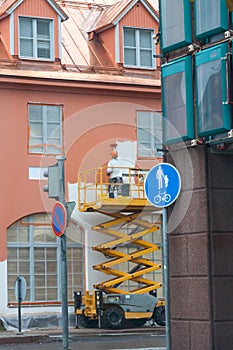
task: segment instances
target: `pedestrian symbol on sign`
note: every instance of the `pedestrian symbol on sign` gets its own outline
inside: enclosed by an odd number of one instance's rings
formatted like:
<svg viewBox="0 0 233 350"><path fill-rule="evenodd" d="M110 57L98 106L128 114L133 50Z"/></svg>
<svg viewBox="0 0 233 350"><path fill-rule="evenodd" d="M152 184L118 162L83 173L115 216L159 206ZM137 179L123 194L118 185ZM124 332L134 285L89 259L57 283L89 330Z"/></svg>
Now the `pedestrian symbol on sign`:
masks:
<svg viewBox="0 0 233 350"><path fill-rule="evenodd" d="M148 200L151 204L157 207L161 208L166 207L173 203L177 198L180 192L181 185L180 176L176 168L170 164L166 163L162 163L157 165L150 170L146 178L145 183L145 193Z"/></svg>

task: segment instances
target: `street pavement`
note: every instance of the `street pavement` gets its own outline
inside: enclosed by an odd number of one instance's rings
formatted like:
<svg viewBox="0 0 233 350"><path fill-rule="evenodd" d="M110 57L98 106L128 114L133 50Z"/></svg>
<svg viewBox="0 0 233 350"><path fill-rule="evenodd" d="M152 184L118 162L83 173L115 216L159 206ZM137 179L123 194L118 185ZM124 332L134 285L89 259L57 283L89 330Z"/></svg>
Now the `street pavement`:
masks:
<svg viewBox="0 0 233 350"><path fill-rule="evenodd" d="M2 346L9 344L17 344L42 343L48 343L52 342L56 339L61 339L62 335L62 329L47 329L34 329L23 331L20 333L16 331L0 331L0 350L1 350ZM150 326L146 327L140 327L131 329L115 330L98 329L93 328L89 329L83 329L69 328L69 336L70 338L74 337L85 336L91 337L92 336L112 334L112 333L125 334L135 332L143 334L147 332L160 335L166 335L165 327L155 326Z"/></svg>

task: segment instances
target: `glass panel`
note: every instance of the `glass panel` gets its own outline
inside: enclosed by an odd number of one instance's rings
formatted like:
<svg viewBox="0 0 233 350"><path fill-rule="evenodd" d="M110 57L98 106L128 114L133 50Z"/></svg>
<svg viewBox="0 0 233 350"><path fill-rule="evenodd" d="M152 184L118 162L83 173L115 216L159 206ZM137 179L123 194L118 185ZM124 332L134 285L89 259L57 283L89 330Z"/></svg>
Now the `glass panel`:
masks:
<svg viewBox="0 0 233 350"><path fill-rule="evenodd" d="M43 123L43 106L39 105L28 105L29 120L32 121L36 122Z"/></svg>
<svg viewBox="0 0 233 350"><path fill-rule="evenodd" d="M59 106L46 106L47 112L47 121L48 123L52 122L53 123L60 124L61 120L61 107Z"/></svg>
<svg viewBox="0 0 233 350"><path fill-rule="evenodd" d="M50 56L50 43L48 42L43 41L39 40L37 43L37 57L40 58L48 58L49 60Z"/></svg>
<svg viewBox="0 0 233 350"><path fill-rule="evenodd" d="M151 157L156 155L161 157L161 153L156 150L162 148L162 117L160 113L154 112L137 112L138 136L138 155L141 157Z"/></svg>
<svg viewBox="0 0 233 350"><path fill-rule="evenodd" d="M34 251L34 256L35 260L39 261L40 260L44 261L45 259L45 254L44 249L40 248L35 248Z"/></svg>
<svg viewBox="0 0 233 350"><path fill-rule="evenodd" d="M140 66L145 67L152 67L152 52L149 50L140 50Z"/></svg>
<svg viewBox="0 0 233 350"><path fill-rule="evenodd" d="M136 49L127 49L129 48L125 49L124 54L125 52L125 64L131 66L136 66L137 62L136 61Z"/></svg>
<svg viewBox="0 0 233 350"><path fill-rule="evenodd" d="M173 0L165 0L161 2L161 7L160 11L162 40L162 50L165 52L184 46L192 42L191 25L191 17L190 0L181 0L178 5L177 2Z"/></svg>
<svg viewBox="0 0 233 350"><path fill-rule="evenodd" d="M45 276L43 275L36 275L35 278L35 288L38 288L45 287Z"/></svg>
<svg viewBox="0 0 233 350"><path fill-rule="evenodd" d="M20 26L19 25L20 33L20 37L24 37L31 38L33 37L32 22L32 19L28 18L19 18L19 22Z"/></svg>
<svg viewBox="0 0 233 350"><path fill-rule="evenodd" d="M185 77L185 72L180 72L167 77L163 80L164 88L164 106L165 104L164 112L166 117L168 121L167 126L167 131L166 138L170 139L177 138L177 133L180 137L186 135L187 131L186 108L186 100Z"/></svg>
<svg viewBox="0 0 233 350"><path fill-rule="evenodd" d="M39 227L34 227L34 242L38 242L36 243L42 242L40 243L45 242L45 232L44 227L38 226Z"/></svg>
<svg viewBox="0 0 233 350"><path fill-rule="evenodd" d="M39 289L35 289L35 300L38 301L46 301L45 294L45 289L37 288Z"/></svg>
<svg viewBox="0 0 233 350"><path fill-rule="evenodd" d="M55 288L49 288L47 291L47 299L48 301L57 300L57 289Z"/></svg>
<svg viewBox="0 0 233 350"><path fill-rule="evenodd" d="M195 0L194 4L195 8L195 30L196 38L199 39L213 35L218 33L221 31L227 30L228 26L228 18L227 9L225 1L215 0L210 0L206 1L200 0ZM214 11L211 9L215 9Z"/></svg>
<svg viewBox="0 0 233 350"><path fill-rule="evenodd" d="M29 261L27 262L19 262L19 269L20 275L21 273L24 277L24 275L28 275L30 271Z"/></svg>
<svg viewBox="0 0 233 350"><path fill-rule="evenodd" d="M185 37L184 26L184 5L183 1L179 1L179 6L177 6L177 3L173 0L165 0L167 1L162 1L162 14L163 25L162 29L163 39L163 46L169 46L175 43L177 43L183 41Z"/></svg>
<svg viewBox="0 0 233 350"><path fill-rule="evenodd" d="M33 30L32 19L26 18L21 18L20 17L19 22L20 50L20 56L27 57L33 57Z"/></svg>
<svg viewBox="0 0 233 350"><path fill-rule="evenodd" d="M57 287L57 275L49 275L49 277L47 283L48 287Z"/></svg>
<svg viewBox="0 0 233 350"><path fill-rule="evenodd" d="M20 42L20 56L23 57L33 57L33 39L22 39L21 37Z"/></svg>
<svg viewBox="0 0 233 350"><path fill-rule="evenodd" d="M46 39L50 39L50 22L43 20L45 21L37 20L37 37L39 38Z"/></svg>
<svg viewBox="0 0 233 350"><path fill-rule="evenodd" d="M29 258L29 248L19 248L19 256L18 256L20 260L27 260L28 262Z"/></svg>
<svg viewBox="0 0 233 350"><path fill-rule="evenodd" d="M140 32L140 47L143 48L147 48L151 49L152 47L151 32L149 31L143 30L138 31Z"/></svg>
<svg viewBox="0 0 233 350"><path fill-rule="evenodd" d="M25 227L19 226L18 229L18 242L24 243L22 242L27 243L29 240L29 231L27 226Z"/></svg>
<svg viewBox="0 0 233 350"><path fill-rule="evenodd" d="M35 275L42 274L46 273L45 272L45 268L44 264L40 261L39 262L35 262L34 267L34 269Z"/></svg>
<svg viewBox="0 0 233 350"><path fill-rule="evenodd" d="M7 254L8 260L15 260L16 262L17 256L17 248L8 248Z"/></svg>
<svg viewBox="0 0 233 350"><path fill-rule="evenodd" d="M13 228L8 228L7 233L7 238L8 242L17 242L17 238L16 231L15 227L11 227Z"/></svg>
<svg viewBox="0 0 233 350"><path fill-rule="evenodd" d="M199 126L199 130L202 132L212 129L221 128L223 124L222 111L222 89L221 66L221 62L218 60L209 62L202 65L197 68L197 81L199 93L198 94L198 108Z"/></svg>
<svg viewBox="0 0 233 350"><path fill-rule="evenodd" d="M193 96L192 81L192 58L188 56L162 66L162 79L163 81L162 86L163 108L165 121L164 130L164 143L178 142L182 139L187 140L194 138Z"/></svg>
<svg viewBox="0 0 233 350"><path fill-rule="evenodd" d="M124 30L124 46L136 47L136 38L135 31L134 29L126 28Z"/></svg>

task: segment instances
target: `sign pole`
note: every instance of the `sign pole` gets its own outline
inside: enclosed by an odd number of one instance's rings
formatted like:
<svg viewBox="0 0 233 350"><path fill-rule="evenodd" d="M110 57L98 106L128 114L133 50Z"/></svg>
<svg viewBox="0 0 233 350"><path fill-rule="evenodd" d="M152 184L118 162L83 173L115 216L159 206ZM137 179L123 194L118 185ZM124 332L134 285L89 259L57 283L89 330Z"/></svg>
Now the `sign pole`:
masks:
<svg viewBox="0 0 233 350"><path fill-rule="evenodd" d="M24 277L22 276L18 276L15 282L15 288L14 286L15 291L15 295L16 299L18 302L18 330L20 335L21 333L22 328L21 326L22 322L21 321L21 302L24 301L26 294L26 289L27 289L26 285L26 281Z"/></svg>
<svg viewBox="0 0 233 350"><path fill-rule="evenodd" d="M166 346L167 350L170 350L171 346L170 329L170 313L169 290L169 258L168 253L169 249L168 245L167 224L167 207L174 203L178 197L180 193L181 187L181 180L180 175L177 169L172 165L168 163L159 163L151 169L147 175L145 182L145 194L149 202L155 207L163 209L163 279L165 300L166 304L165 308L166 330Z"/></svg>
<svg viewBox="0 0 233 350"><path fill-rule="evenodd" d="M69 349L69 342L68 337L69 339L68 317L68 308L67 285L67 265L66 242L66 231L65 229L63 236L62 234L60 238L61 260L61 290L62 296L61 294L62 302L62 322L63 344L63 349L65 350ZM64 156L57 156L56 158L58 162L59 172L60 176L60 186L59 201L64 204L65 204L65 189L64 166L64 162L67 158L63 155Z"/></svg>
<svg viewBox="0 0 233 350"><path fill-rule="evenodd" d="M166 303L165 311L166 327L166 346L167 350L171 350L170 333L170 312L169 291L169 265L168 246L167 225L167 208L163 208L163 248L164 274L164 295Z"/></svg>
<svg viewBox="0 0 233 350"><path fill-rule="evenodd" d="M18 276L17 280L18 286L18 330L20 334L21 332L21 298L22 300L21 293L21 280Z"/></svg>

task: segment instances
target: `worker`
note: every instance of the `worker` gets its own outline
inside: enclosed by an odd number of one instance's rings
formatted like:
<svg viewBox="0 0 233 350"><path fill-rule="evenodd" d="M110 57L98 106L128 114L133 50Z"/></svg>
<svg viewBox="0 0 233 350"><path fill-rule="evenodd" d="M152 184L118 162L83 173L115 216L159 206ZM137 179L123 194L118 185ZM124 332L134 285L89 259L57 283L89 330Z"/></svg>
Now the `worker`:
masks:
<svg viewBox="0 0 233 350"><path fill-rule="evenodd" d="M116 149L114 149L111 153L112 159L108 162L107 169L107 175L111 176L110 177L109 182L109 198L115 198L114 195L114 189L118 190L117 191L117 196L121 195L121 184L123 183L122 172L122 168L118 167L120 166L120 162L118 157L118 153Z"/></svg>

